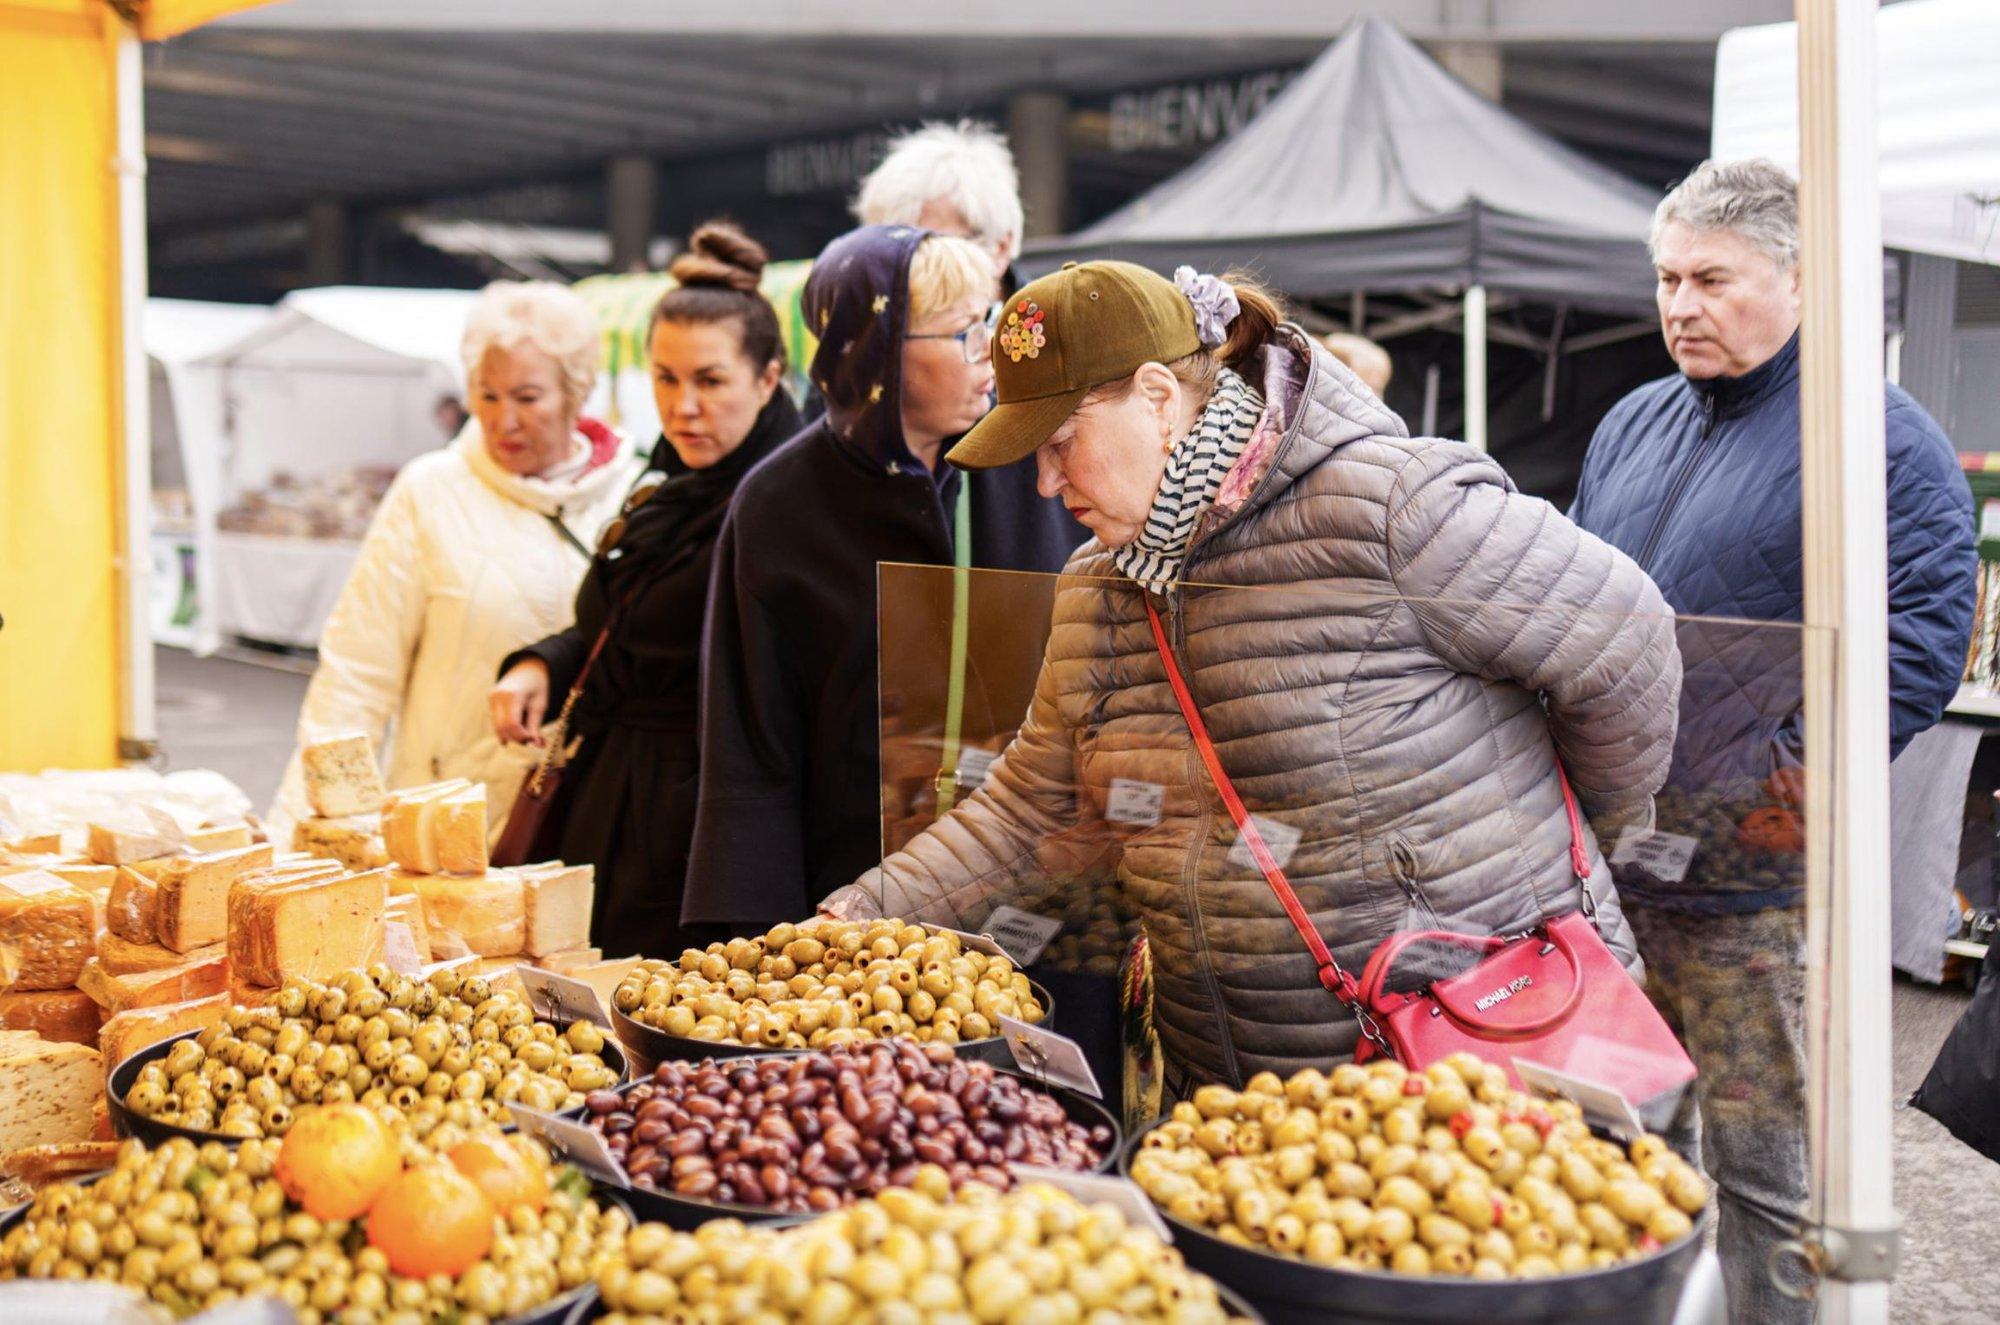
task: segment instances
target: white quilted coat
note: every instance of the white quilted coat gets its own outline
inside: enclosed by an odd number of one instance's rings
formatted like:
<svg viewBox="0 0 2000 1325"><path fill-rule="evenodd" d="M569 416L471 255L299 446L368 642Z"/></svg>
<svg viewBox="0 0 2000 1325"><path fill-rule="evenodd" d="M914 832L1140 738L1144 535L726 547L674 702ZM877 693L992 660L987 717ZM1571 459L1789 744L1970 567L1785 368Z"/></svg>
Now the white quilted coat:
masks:
<svg viewBox="0 0 2000 1325"><path fill-rule="evenodd" d="M569 482L514 476L491 461L475 420L449 446L415 459L397 475L371 525L352 572L321 635L319 661L298 719L300 743L344 732L367 731L387 753L385 774L391 788L462 776L488 785L490 827L497 830L537 752L533 747L500 745L490 726L485 699L505 655L571 624L576 588L587 567L599 530L617 511L641 464L627 438L618 437L615 457ZM310 814L295 753L270 816L274 839L288 843L293 820ZM549 517L560 519L577 543L557 531Z"/></svg>

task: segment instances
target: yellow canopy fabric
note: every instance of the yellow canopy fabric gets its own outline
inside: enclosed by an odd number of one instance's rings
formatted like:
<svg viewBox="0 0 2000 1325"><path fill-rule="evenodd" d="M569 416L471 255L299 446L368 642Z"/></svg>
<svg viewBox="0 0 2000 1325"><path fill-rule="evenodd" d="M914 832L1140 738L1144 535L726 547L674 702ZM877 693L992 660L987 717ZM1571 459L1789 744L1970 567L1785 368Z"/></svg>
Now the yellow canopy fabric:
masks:
<svg viewBox="0 0 2000 1325"><path fill-rule="evenodd" d="M0 770L106 766L116 762L122 665L118 621L120 534L117 516L123 474L122 326L116 150L118 46L128 33L105 0L0 0L0 293L0 613ZM157 0L141 9L141 27L150 35L168 35L225 12L249 7L249 0Z"/></svg>

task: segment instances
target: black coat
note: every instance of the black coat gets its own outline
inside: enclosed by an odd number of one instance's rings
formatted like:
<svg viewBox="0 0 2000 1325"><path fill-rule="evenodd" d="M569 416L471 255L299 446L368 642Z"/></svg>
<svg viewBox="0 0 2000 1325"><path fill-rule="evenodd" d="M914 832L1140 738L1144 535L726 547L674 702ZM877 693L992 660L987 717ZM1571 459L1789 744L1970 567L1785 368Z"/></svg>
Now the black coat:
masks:
<svg viewBox="0 0 2000 1325"><path fill-rule="evenodd" d="M611 953L672 957L704 935L683 931L679 920L697 788L698 668L713 549L730 499L745 474L798 430L798 413L781 389L762 412L744 443L712 468L688 471L664 439L657 444L647 477L667 480L649 499L629 509L622 537L596 557L578 590L575 625L505 659L502 672L524 657L540 658L549 668L551 717L565 700L613 606L622 603L612 632L579 697L569 731L584 738L581 753L564 780L560 858L595 866L597 881L591 940Z"/></svg>
<svg viewBox="0 0 2000 1325"><path fill-rule="evenodd" d="M749 929L807 915L820 899L880 861L881 827L877 649L877 578L879 563L953 564L952 509L965 476L945 465L934 475L911 454L901 432L900 363L910 257L926 232L905 227L867 227L836 240L815 263L805 296L806 312L822 337L812 376L830 412L744 478L718 541L703 666L701 791L683 920ZM1086 535L1018 476L971 488L972 565L1055 574Z"/></svg>

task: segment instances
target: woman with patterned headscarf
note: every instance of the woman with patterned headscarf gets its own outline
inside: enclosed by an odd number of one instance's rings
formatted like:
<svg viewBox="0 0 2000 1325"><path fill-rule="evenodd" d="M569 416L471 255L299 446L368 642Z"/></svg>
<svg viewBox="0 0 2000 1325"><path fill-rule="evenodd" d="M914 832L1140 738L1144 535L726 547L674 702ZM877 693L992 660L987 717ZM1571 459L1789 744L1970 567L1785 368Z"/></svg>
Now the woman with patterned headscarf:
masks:
<svg viewBox="0 0 2000 1325"><path fill-rule="evenodd" d="M817 259L804 295L805 314L821 339L810 376L829 407L825 416L744 477L718 540L704 654L700 790L683 923L758 927L796 917L879 859L881 834L877 680L877 569L880 562L954 565L963 474L942 462L943 450L984 416L991 393L991 259L970 241L907 226L867 226L835 240ZM1054 572L1073 548L1021 538L1022 529L1049 527L1027 519L1022 502L1046 499L981 488L968 496L969 564L989 568Z"/></svg>

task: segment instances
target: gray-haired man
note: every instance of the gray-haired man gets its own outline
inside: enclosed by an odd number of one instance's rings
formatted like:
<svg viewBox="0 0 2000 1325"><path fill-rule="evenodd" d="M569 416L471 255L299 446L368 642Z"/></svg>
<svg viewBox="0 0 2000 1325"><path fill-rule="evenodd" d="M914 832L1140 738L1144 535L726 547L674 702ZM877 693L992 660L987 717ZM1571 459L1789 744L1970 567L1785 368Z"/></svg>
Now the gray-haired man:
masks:
<svg viewBox="0 0 2000 1325"><path fill-rule="evenodd" d="M1798 367L1800 300L1796 183L1769 161L1702 165L1657 208L1651 239L1663 336L1681 372L1633 391L1600 424L1587 456L1571 519L1636 558L1678 614L1685 677L1674 766L1658 804L1662 830L1694 840L1692 858L1660 852L1649 866L1614 849L1620 892L1649 972L1650 991L1697 1062L1703 1161L1718 1184L1719 1240L1733 1320L1768 1325L1810 1321L1812 1307L1778 1293L1765 1268L1771 1249L1794 1234L1807 1202L1802 869L1796 820L1803 747L1800 631L1803 616ZM1971 498L1951 445L1924 410L1893 384L1886 389L1891 756L1940 717L1959 680L1971 626L1977 569Z"/></svg>

